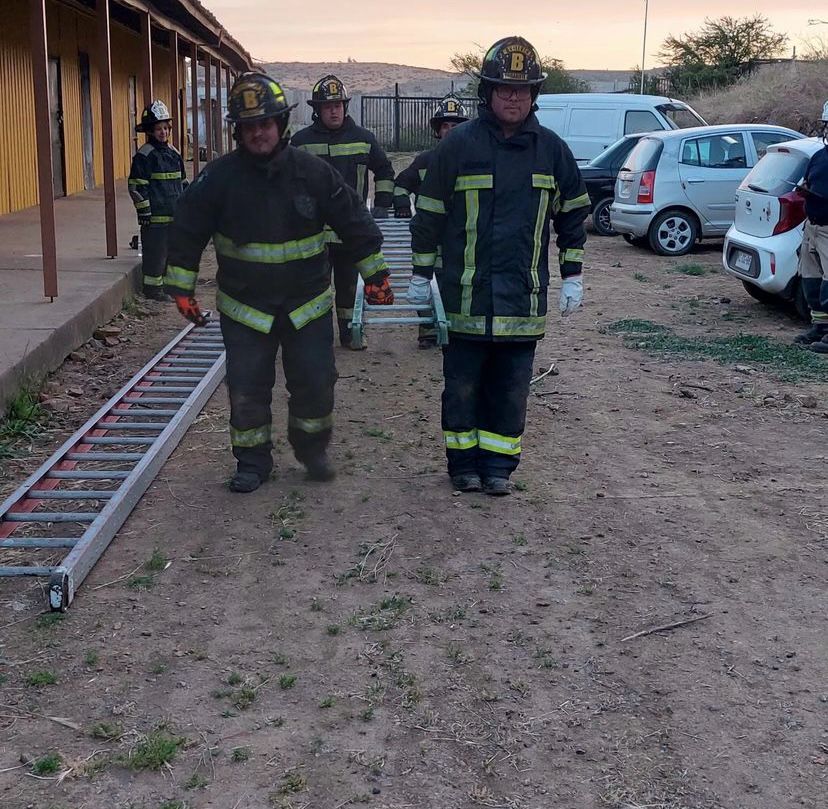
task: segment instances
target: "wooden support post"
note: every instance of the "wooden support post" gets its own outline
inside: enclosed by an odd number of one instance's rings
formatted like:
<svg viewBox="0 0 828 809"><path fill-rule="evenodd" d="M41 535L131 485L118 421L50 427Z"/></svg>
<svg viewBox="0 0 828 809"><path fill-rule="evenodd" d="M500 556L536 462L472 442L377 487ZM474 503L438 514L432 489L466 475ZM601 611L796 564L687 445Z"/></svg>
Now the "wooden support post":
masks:
<svg viewBox="0 0 828 809"><path fill-rule="evenodd" d="M213 134L212 105L211 101L212 97L212 61L209 55L205 54L205 97L204 101L205 117L205 133L206 159L208 163L212 159L213 149Z"/></svg>
<svg viewBox="0 0 828 809"><path fill-rule="evenodd" d="M37 159L42 261L45 296L54 299L58 294L55 216L49 92L48 57L45 0L29 0L30 10L30 45L31 49L35 108L35 128Z"/></svg>
<svg viewBox="0 0 828 809"><path fill-rule="evenodd" d="M199 148L199 114L198 73L198 49L194 41L191 45L191 102L192 136L193 180L197 177L200 169Z"/></svg>
<svg viewBox="0 0 828 809"><path fill-rule="evenodd" d="M235 145L232 136L233 126L230 122L225 122L225 135L228 151L232 151ZM225 74L227 91L228 105L229 107L229 95L232 84L231 75L229 66L225 66Z"/></svg>
<svg viewBox="0 0 828 809"><path fill-rule="evenodd" d="M170 66L169 64L171 112L174 118L172 128L173 145L181 151L182 111L179 96L180 83L179 72L179 60L178 33L170 30L169 36Z"/></svg>
<svg viewBox="0 0 828 809"><path fill-rule="evenodd" d="M98 37L98 70L100 81L101 125L105 215L106 248L108 257L113 258L118 255L117 232L117 209L115 184L112 83L110 25L109 10L109 0L97 0L96 10Z"/></svg>
<svg viewBox="0 0 828 809"><path fill-rule="evenodd" d="M142 87L144 102L144 106L149 106L153 100L153 81L152 58L151 25L151 18L149 13L141 13L140 20L142 75Z"/></svg>
<svg viewBox="0 0 828 809"><path fill-rule="evenodd" d="M223 136L224 129L224 125L222 110L222 67L221 62L217 62L216 67L216 111L217 119L214 127L217 140L216 147L217 154L221 155L225 153L225 140Z"/></svg>

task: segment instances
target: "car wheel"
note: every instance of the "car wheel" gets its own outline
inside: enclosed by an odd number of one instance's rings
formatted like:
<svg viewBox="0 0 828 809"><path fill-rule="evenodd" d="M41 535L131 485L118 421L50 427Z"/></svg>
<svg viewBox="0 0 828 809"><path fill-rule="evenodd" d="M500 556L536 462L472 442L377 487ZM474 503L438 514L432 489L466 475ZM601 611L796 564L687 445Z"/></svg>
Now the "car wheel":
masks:
<svg viewBox="0 0 828 809"><path fill-rule="evenodd" d="M646 246L647 240L645 237L637 237L627 233L622 234L623 239L629 244L638 247Z"/></svg>
<svg viewBox="0 0 828 809"><path fill-rule="evenodd" d="M668 210L658 215L651 224L648 236L650 246L657 254L674 257L685 255L693 250L698 239L699 233L699 227L694 216L683 211L675 210Z"/></svg>
<svg viewBox="0 0 828 809"><path fill-rule="evenodd" d="M781 298L773 293L768 292L753 284L747 281L742 281L742 284L747 293L753 298L758 301L765 304L778 304L781 302Z"/></svg>
<svg viewBox="0 0 828 809"><path fill-rule="evenodd" d="M596 233L601 236L616 236L617 232L612 228L610 218L610 207L613 202L613 198L609 197L600 201L593 210L592 215L592 219L593 227Z"/></svg>

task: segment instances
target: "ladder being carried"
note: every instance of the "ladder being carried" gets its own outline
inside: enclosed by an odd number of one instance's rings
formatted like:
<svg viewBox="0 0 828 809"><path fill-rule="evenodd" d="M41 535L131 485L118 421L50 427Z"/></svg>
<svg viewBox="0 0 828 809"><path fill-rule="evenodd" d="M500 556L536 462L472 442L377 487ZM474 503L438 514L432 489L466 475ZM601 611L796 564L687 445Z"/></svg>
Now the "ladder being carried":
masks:
<svg viewBox="0 0 828 809"><path fill-rule="evenodd" d="M359 348L363 347L366 327L423 325L435 328L438 346L448 344L448 323L436 280L431 281L431 299L426 306L409 304L407 298L407 291L412 272L412 259L410 243L409 220L391 218L377 221L384 238L382 250L390 269L390 282L395 298L394 305L372 305L365 300L363 279L358 278L351 328L352 347Z"/></svg>

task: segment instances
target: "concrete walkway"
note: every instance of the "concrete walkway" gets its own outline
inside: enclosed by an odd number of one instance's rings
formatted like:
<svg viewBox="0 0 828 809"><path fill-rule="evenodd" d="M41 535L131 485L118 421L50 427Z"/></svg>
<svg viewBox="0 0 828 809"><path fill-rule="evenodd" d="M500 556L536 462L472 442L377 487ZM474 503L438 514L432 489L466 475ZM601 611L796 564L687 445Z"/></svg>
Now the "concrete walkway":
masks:
<svg viewBox="0 0 828 809"><path fill-rule="evenodd" d="M98 189L55 200L58 255L58 297L52 302L43 296L43 279L41 267L39 209L35 207L0 217L0 417L5 411L5 406L22 384L36 382L60 365L68 354L88 340L97 326L109 320L120 310L127 295L138 288L138 253L129 248L130 239L138 231L134 209L127 193L125 180L117 184L118 238L118 259L106 259L103 190Z"/></svg>

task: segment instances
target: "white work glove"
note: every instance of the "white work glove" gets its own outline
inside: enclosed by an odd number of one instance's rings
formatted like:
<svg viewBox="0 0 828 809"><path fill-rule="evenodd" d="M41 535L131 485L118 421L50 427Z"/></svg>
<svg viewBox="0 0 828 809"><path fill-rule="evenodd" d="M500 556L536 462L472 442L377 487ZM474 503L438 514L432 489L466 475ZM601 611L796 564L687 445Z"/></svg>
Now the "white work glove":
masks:
<svg viewBox="0 0 828 809"><path fill-rule="evenodd" d="M562 316L567 316L581 306L583 299L583 283L581 275L566 277L562 283L559 301L559 308Z"/></svg>
<svg viewBox="0 0 828 809"><path fill-rule="evenodd" d="M431 285L429 280L419 275L413 274L408 287L407 299L409 304L427 306L431 299Z"/></svg>

